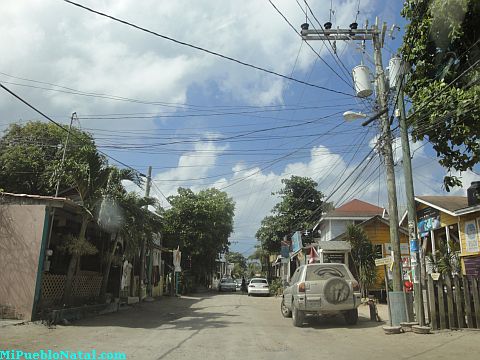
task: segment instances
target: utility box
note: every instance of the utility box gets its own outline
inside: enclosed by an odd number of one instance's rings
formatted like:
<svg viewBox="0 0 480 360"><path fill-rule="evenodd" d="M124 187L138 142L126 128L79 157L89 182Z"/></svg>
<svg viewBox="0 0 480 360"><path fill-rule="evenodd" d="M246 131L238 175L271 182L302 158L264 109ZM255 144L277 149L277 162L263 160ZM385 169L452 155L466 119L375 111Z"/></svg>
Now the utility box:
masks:
<svg viewBox="0 0 480 360"><path fill-rule="evenodd" d="M359 65L352 69L352 72L356 94L359 98L365 98L369 96L373 93L373 90L369 68L365 65Z"/></svg>

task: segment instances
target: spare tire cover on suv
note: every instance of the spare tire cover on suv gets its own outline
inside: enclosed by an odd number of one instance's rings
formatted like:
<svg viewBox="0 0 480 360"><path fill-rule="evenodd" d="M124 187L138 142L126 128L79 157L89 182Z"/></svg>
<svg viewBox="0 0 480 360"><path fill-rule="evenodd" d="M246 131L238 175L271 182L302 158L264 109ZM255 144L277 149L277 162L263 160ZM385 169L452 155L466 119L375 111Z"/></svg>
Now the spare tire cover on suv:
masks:
<svg viewBox="0 0 480 360"><path fill-rule="evenodd" d="M324 288L324 294L326 301L332 304L337 304L341 303L345 301L349 298L350 294L350 288L347 282L343 279L339 277L332 277L325 283Z"/></svg>

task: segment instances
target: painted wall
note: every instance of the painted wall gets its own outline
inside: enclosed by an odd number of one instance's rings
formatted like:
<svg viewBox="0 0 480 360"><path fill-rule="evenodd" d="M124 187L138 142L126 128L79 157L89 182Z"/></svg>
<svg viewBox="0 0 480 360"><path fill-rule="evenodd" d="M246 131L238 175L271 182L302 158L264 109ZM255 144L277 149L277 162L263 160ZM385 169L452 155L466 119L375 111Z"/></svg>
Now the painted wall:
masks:
<svg viewBox="0 0 480 360"><path fill-rule="evenodd" d="M45 217L45 205L1 205L0 210L0 306L14 308L18 319L32 320L32 313L42 237Z"/></svg>
<svg viewBox="0 0 480 360"><path fill-rule="evenodd" d="M362 226L373 245L382 245L382 255L383 257L391 255L385 252L385 248L384 244L390 243L390 228L385 224L378 222L372 222L372 223ZM385 288L384 281L384 277L385 275L383 266L377 266L377 279L374 288L370 290L377 290ZM408 244L408 236L400 232L400 243L404 244ZM402 253L401 256L409 256L409 254Z"/></svg>

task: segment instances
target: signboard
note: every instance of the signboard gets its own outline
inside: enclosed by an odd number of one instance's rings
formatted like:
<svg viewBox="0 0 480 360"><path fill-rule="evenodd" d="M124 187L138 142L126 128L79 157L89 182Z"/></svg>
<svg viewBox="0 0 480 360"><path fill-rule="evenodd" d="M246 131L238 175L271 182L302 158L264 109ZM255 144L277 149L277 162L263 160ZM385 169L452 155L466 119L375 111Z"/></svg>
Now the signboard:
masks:
<svg viewBox="0 0 480 360"><path fill-rule="evenodd" d="M323 262L326 263L345 263L345 254L343 253L327 253L323 252Z"/></svg>
<svg viewBox="0 0 480 360"><path fill-rule="evenodd" d="M375 259L375 265L378 266L387 265L385 266L390 266L393 260L392 261L392 257L388 256L388 257L377 259Z"/></svg>
<svg viewBox="0 0 480 360"><path fill-rule="evenodd" d="M292 252L295 253L300 250L301 250L302 246L301 232L299 231L298 231L294 233L292 237Z"/></svg>
<svg viewBox="0 0 480 360"><path fill-rule="evenodd" d="M465 230L466 251L471 253L478 252L480 251L479 246L478 236L478 232L475 219L470 221L466 221L464 226L465 226L464 232Z"/></svg>
<svg viewBox="0 0 480 360"><path fill-rule="evenodd" d="M430 230L434 230L440 228L441 225L440 220L440 211L431 207L427 207L427 208L417 211L417 215L418 221L417 227L421 237L425 237L429 234Z"/></svg>
<svg viewBox="0 0 480 360"><path fill-rule="evenodd" d="M410 252L418 252L419 250L419 243L417 239L411 239L410 242Z"/></svg>
<svg viewBox="0 0 480 360"><path fill-rule="evenodd" d="M290 246L290 242L288 241L282 241L281 244L281 254L282 258L288 258L289 256Z"/></svg>

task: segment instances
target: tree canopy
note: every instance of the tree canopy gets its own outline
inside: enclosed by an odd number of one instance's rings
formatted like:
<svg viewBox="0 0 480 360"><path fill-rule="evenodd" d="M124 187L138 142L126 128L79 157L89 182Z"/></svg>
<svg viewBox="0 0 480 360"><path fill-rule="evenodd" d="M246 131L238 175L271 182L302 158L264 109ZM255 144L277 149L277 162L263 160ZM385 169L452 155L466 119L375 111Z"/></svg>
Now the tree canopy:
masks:
<svg viewBox="0 0 480 360"><path fill-rule="evenodd" d="M324 205L322 192L316 189L318 185L315 181L307 177L293 176L288 179L282 179L283 188L272 195L280 195L281 201L274 206L270 214L262 220L261 225L256 234L256 238L261 242L263 248L271 253L279 252L280 248L280 243L284 236L288 236L297 230L301 231L311 229L318 217L322 212Z"/></svg>
<svg viewBox="0 0 480 360"><path fill-rule="evenodd" d="M228 239L233 231L233 221L235 204L231 198L224 192L212 188L195 193L191 189L179 188L176 195L168 197L171 208L161 212L164 223L164 245L173 248L179 246L182 251L182 258L190 257L192 269L202 273L213 270L218 254L227 250L229 243Z"/></svg>
<svg viewBox="0 0 480 360"><path fill-rule="evenodd" d="M43 195L54 195L56 183L62 172L60 165L67 132L54 124L35 121L23 125L11 124L0 139L0 188L7 192ZM92 136L88 133L72 127L66 155L66 163L80 165L85 164L86 157L94 156L100 158ZM69 186L62 180L60 189L64 189Z"/></svg>
<svg viewBox="0 0 480 360"><path fill-rule="evenodd" d="M234 268L233 269L232 274L235 278L239 278L245 275L247 268L246 258L244 257L242 253L236 252L230 252L226 254L226 259L229 263L233 263L234 264Z"/></svg>
<svg viewBox="0 0 480 360"><path fill-rule="evenodd" d="M413 127L413 137L418 140L429 139L437 153L440 164L450 171L456 170L461 172L470 169L480 161L480 90L480 29L478 25L480 14L480 2L476 0L406 0L401 14L410 22L406 28L402 50L403 57L411 66L411 73L406 85L406 93L412 101L409 118ZM454 186L460 186L462 181L456 176L451 174L444 179L444 184L447 190Z"/></svg>

